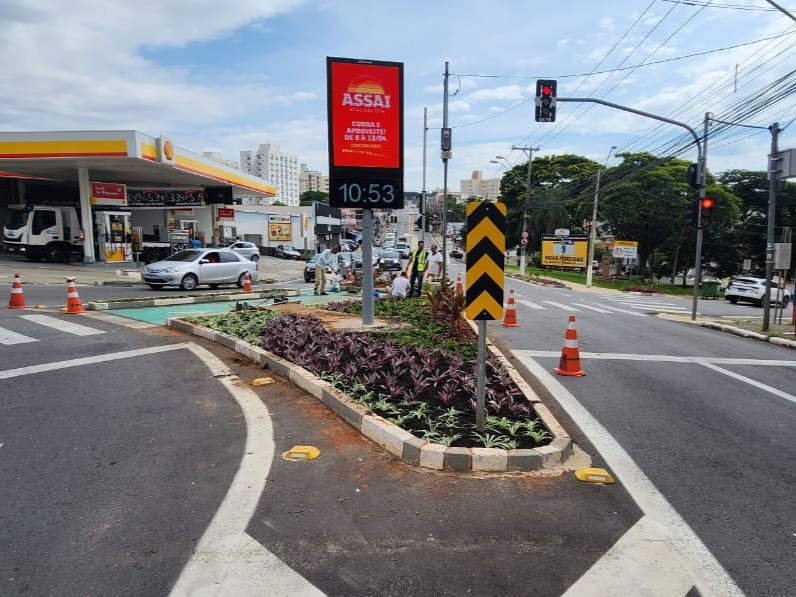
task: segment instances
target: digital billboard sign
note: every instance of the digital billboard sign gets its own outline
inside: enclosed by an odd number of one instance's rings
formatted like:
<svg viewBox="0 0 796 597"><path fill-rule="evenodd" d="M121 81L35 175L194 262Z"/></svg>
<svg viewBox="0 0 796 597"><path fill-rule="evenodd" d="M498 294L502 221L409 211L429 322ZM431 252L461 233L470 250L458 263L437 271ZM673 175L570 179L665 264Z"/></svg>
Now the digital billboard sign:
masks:
<svg viewBox="0 0 796 597"><path fill-rule="evenodd" d="M334 207L357 208L379 208L398 209L403 207L403 63L327 57L327 90L329 147L330 205Z"/></svg>

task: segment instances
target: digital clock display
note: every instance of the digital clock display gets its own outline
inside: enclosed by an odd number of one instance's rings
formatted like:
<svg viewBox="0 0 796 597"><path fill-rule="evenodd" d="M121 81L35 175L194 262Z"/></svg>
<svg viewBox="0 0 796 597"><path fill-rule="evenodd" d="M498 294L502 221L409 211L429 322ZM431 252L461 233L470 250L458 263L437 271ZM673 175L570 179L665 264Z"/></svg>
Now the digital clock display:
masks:
<svg viewBox="0 0 796 597"><path fill-rule="evenodd" d="M327 87L329 150L330 206L341 208L362 208L401 209L403 205L403 63L337 58L327 58Z"/></svg>

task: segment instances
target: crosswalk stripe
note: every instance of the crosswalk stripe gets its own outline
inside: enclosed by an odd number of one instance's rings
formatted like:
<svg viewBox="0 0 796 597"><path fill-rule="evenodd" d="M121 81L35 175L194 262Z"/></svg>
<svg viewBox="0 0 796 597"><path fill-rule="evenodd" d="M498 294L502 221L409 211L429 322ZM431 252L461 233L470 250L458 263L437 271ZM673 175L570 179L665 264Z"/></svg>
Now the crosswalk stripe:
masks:
<svg viewBox="0 0 796 597"><path fill-rule="evenodd" d="M0 344L9 345L20 344L24 343L37 342L38 340L34 338L8 330L4 328L0 328Z"/></svg>
<svg viewBox="0 0 796 597"><path fill-rule="evenodd" d="M552 301L541 301L552 306L554 306L566 311L573 311L577 312L580 310L569 305L567 305L559 303Z"/></svg>
<svg viewBox="0 0 796 597"><path fill-rule="evenodd" d="M133 329L145 329L155 327L161 327L156 324L135 320L115 315L102 312L93 311L82 314L85 317L105 321L117 325L119 325Z"/></svg>
<svg viewBox="0 0 796 597"><path fill-rule="evenodd" d="M637 316L646 317L646 314L612 307L605 305L599 305L602 307L616 312L628 314Z"/></svg>
<svg viewBox="0 0 796 597"><path fill-rule="evenodd" d="M581 303L576 303L578 307L584 308L590 310L601 313L612 313L612 311L598 307L596 307L588 305Z"/></svg>
<svg viewBox="0 0 796 597"><path fill-rule="evenodd" d="M527 300L522 299L518 299L514 301L527 307L532 309L541 310L545 309L544 307L535 303L533 303Z"/></svg>
<svg viewBox="0 0 796 597"><path fill-rule="evenodd" d="M21 318L34 323L55 329L60 331L79 336L83 336L104 334L104 331L49 316L45 315L35 315L22 315Z"/></svg>

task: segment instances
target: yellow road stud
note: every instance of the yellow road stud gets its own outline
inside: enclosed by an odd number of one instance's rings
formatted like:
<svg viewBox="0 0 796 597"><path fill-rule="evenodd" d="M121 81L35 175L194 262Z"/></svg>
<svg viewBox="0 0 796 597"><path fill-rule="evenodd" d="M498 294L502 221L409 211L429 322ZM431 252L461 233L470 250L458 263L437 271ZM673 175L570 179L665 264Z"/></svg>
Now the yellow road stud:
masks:
<svg viewBox="0 0 796 597"><path fill-rule="evenodd" d="M320 451L315 446L303 446L299 445L293 447L282 455L283 459L291 461L311 460L316 458L320 455Z"/></svg>
<svg viewBox="0 0 796 597"><path fill-rule="evenodd" d="M613 478L605 469L599 468L591 468L587 467L576 470L575 475L577 479L583 482L595 483L612 484L615 482Z"/></svg>
<svg viewBox="0 0 796 597"><path fill-rule="evenodd" d="M252 381L252 386L258 387L275 383L274 379L270 377L265 377L261 378L257 378Z"/></svg>

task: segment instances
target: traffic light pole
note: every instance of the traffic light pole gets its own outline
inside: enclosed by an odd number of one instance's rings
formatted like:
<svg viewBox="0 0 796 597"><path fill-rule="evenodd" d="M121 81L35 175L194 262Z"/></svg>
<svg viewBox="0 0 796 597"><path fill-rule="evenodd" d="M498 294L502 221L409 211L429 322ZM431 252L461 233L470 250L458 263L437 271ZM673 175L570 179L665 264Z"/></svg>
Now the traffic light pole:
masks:
<svg viewBox="0 0 796 597"><path fill-rule="evenodd" d="M705 197L705 186L706 162L703 152L703 146L696 131L687 124L654 114L596 98L565 98L557 97L557 102L570 102L595 103L671 124L684 128L690 132L694 139L698 154L697 164L699 164L697 178L700 200ZM697 242L697 250L695 270L695 287L691 319L695 321L698 295L698 276L700 272L701 254L702 230L698 227ZM705 127L705 141L707 137L707 116L706 114ZM592 264L587 264L589 268Z"/></svg>
<svg viewBox="0 0 796 597"><path fill-rule="evenodd" d="M512 150L521 150L528 155L528 163L526 189L523 206L522 215L521 257L519 266L520 274L524 276L526 271L526 265L529 241L528 238L528 211L530 207L531 195L531 169L533 152L539 150L539 147L524 147L512 146Z"/></svg>
<svg viewBox="0 0 796 597"><path fill-rule="evenodd" d="M703 147L698 160L698 170L697 179L699 182L699 194L697 216L697 226L696 253L694 273L694 282L692 296L692 306L691 321L695 320L697 311L699 289L701 278L701 262L703 238L702 213L702 201L706 195L705 181L706 171L706 162L708 131L710 117L710 113L706 113L703 126Z"/></svg>
<svg viewBox="0 0 796 597"><path fill-rule="evenodd" d="M769 158L769 197L767 219L767 236L765 273L766 289L763 299L764 308L762 330L768 332L770 324L770 287L773 277L776 201L778 182L778 168L777 164L778 152L778 135L780 130L777 122L770 127L771 135L771 152Z"/></svg>

